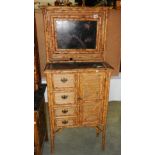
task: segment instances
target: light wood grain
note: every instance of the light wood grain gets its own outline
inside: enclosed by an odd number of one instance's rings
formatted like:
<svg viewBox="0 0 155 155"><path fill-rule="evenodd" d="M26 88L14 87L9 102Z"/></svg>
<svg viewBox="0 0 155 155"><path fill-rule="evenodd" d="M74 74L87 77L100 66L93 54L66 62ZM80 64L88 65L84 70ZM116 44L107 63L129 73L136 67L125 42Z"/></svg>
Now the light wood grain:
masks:
<svg viewBox="0 0 155 155"><path fill-rule="evenodd" d="M58 93L54 93L55 104L60 104L58 105L63 104L74 104L75 102L75 96L74 92L56 92Z"/></svg>
<svg viewBox="0 0 155 155"><path fill-rule="evenodd" d="M77 115L78 110L77 107L69 107L71 106L67 107L63 107L61 106L59 107L58 107L54 109L55 111L55 116L57 117L64 116L68 115L66 116L72 116Z"/></svg>
<svg viewBox="0 0 155 155"><path fill-rule="evenodd" d="M74 74L53 74L53 82L54 88L59 88L62 87L60 88L64 87L62 88L67 87L74 87L75 85Z"/></svg>

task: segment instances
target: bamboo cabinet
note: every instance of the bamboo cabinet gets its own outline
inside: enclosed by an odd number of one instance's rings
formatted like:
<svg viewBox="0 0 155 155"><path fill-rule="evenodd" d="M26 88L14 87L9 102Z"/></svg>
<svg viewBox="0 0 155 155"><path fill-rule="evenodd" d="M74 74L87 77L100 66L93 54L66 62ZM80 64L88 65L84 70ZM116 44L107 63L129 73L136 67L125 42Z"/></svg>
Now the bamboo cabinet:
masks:
<svg viewBox="0 0 155 155"><path fill-rule="evenodd" d="M95 127L98 135L98 131L101 130L103 135L102 143L104 148L105 140L105 133L106 121L108 102L109 86L109 82L112 68L101 62L98 70L98 66L94 67L92 66L97 63L87 63L87 65L83 66L79 63L81 66L79 67L77 62L75 67L74 64L48 64L46 67L46 71L48 95L49 112L50 118L51 129L52 151L54 146L54 137L56 132L61 128L80 127L84 126L89 127ZM57 65L59 65L59 70L57 66Z"/></svg>
<svg viewBox="0 0 155 155"><path fill-rule="evenodd" d="M105 133L109 91L109 85L112 68L108 63L104 61L104 54L106 42L106 35L107 15L108 9L103 7L96 8L62 7L49 7L43 8L46 44L46 55L47 63L45 69L47 84L48 97L49 115L50 124L51 146L52 153L54 149L54 139L56 132L63 128L86 127L95 127L97 136L101 131L102 135L102 146L105 147Z"/></svg>

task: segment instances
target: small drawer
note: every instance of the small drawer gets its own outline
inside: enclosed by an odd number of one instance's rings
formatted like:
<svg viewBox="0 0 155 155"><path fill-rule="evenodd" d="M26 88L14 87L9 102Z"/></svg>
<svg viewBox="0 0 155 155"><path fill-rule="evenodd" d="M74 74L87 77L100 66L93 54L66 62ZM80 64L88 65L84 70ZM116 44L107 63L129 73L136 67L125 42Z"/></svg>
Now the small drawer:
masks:
<svg viewBox="0 0 155 155"><path fill-rule="evenodd" d="M75 102L75 93L73 92L56 92L55 94L54 92L55 104L74 104Z"/></svg>
<svg viewBox="0 0 155 155"><path fill-rule="evenodd" d="M64 116L77 115L77 107L71 107L73 108L67 107L59 107L61 108L56 108L55 111L55 115L56 117L60 116Z"/></svg>
<svg viewBox="0 0 155 155"><path fill-rule="evenodd" d="M75 86L75 83L74 74L53 74L53 82L54 88L62 88L60 87L65 88L70 88L71 86L71 88Z"/></svg>
<svg viewBox="0 0 155 155"><path fill-rule="evenodd" d="M77 125L77 119L75 118L62 118L60 119L56 119L55 122L56 126L59 127L64 127L67 126L65 127L69 126L73 126Z"/></svg>

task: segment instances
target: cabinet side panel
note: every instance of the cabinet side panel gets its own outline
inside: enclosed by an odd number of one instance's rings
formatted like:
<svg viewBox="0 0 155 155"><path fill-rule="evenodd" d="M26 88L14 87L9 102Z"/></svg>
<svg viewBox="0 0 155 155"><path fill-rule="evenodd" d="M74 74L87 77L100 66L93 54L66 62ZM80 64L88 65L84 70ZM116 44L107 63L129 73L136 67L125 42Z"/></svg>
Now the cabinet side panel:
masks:
<svg viewBox="0 0 155 155"><path fill-rule="evenodd" d="M107 32L107 47L105 53L105 61L107 62L114 67L114 69L112 73L112 75L118 75L120 67L121 55L121 10L117 10L111 9L113 10L110 10L108 15Z"/></svg>

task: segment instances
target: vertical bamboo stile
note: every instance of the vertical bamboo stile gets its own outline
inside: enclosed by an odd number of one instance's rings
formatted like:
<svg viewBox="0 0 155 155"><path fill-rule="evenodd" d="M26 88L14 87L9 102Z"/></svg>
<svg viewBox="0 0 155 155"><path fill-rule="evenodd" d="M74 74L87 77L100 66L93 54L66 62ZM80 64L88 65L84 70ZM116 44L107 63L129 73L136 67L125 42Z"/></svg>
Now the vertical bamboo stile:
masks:
<svg viewBox="0 0 155 155"><path fill-rule="evenodd" d="M52 87L49 87L53 84L51 84L52 80L51 82L52 77L51 74L46 74L47 84L48 99L49 114L50 126L50 130L51 144L51 151L53 154L54 148L54 133L55 135L54 131L55 127L54 126L54 118L53 103L53 95L51 95L52 93L51 94L52 90Z"/></svg>
<svg viewBox="0 0 155 155"><path fill-rule="evenodd" d="M105 143L106 129L107 116L108 106L109 92L110 83L110 79L111 73L106 71L106 81L104 89L105 89L105 94L104 99L105 101L104 102L104 106L103 121L103 125L102 140L102 146L104 150L105 146Z"/></svg>

